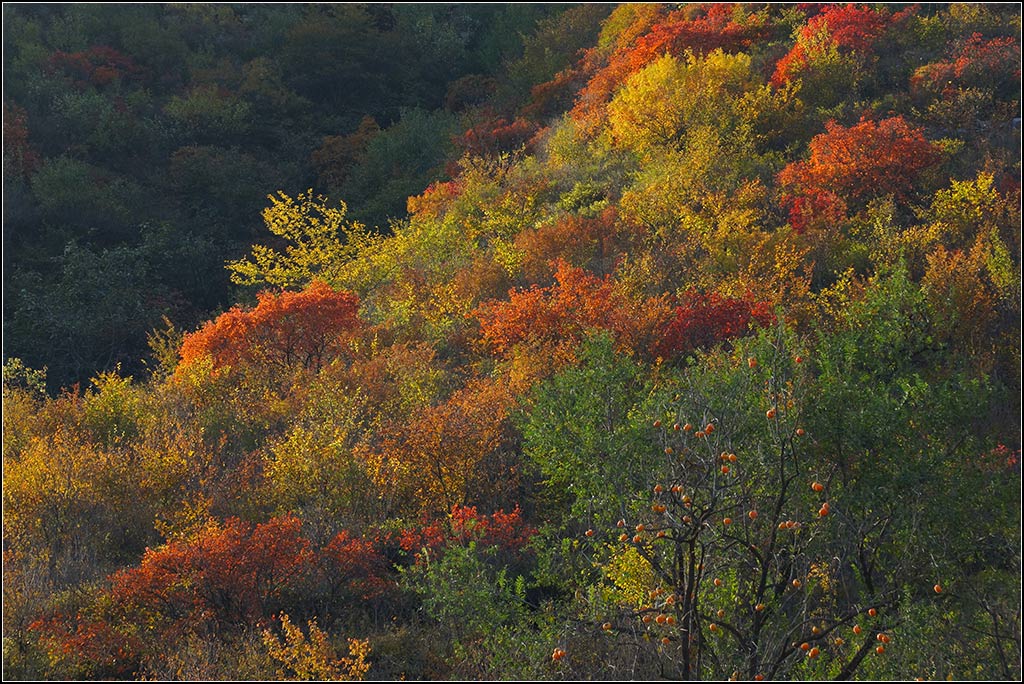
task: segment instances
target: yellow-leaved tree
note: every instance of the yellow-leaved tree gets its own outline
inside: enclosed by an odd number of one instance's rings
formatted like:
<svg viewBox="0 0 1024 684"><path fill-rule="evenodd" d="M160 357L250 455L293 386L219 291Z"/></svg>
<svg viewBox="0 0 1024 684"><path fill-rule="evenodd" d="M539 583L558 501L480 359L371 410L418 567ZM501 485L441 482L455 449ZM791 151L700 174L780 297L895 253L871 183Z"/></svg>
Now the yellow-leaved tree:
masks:
<svg viewBox="0 0 1024 684"><path fill-rule="evenodd" d="M348 639L350 657L338 657L328 635L319 628L315 618L308 621L308 639L299 626L292 624L287 614L282 614L280 619L284 638L283 642L271 629L263 631L263 641L271 657L283 666L278 671L279 677L306 680L339 681L348 680L363 680L370 666L366 659L370 652L369 640Z"/></svg>
<svg viewBox="0 0 1024 684"><path fill-rule="evenodd" d="M377 239L364 224L346 220L347 206L343 201L336 206L329 206L327 198L308 190L294 198L281 191L268 196L271 205L263 210L262 216L268 230L286 242L283 252L265 245L253 245L250 257L227 263L232 282L242 285L256 285L267 284L283 288L304 286L317 279L333 284L337 281L340 268L349 261L364 247Z"/></svg>

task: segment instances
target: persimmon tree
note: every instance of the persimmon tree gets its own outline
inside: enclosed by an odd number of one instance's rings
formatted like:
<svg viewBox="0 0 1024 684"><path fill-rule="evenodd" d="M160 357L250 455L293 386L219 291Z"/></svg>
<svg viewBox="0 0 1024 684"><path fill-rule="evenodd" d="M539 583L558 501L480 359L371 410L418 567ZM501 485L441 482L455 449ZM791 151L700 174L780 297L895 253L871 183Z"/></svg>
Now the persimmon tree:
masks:
<svg viewBox="0 0 1024 684"><path fill-rule="evenodd" d="M180 352L181 362L179 369L186 367L203 357L212 358L215 367L244 363L263 363L283 367L300 366L317 369L331 358L344 353L345 343L362 326L358 315L359 301L356 295L345 291L338 292L322 281L314 281L301 292L259 293L257 306L250 311L237 306L206 324L196 332L185 335Z"/></svg>
<svg viewBox="0 0 1024 684"><path fill-rule="evenodd" d="M1011 653L1020 651L1006 629L1020 621L1009 608L1001 578L1016 572L1014 563L1007 563L1017 542L1019 467L1010 458L991 468L978 466L979 454L997 448L1005 433L1004 407L1018 394L946 352L936 343L945 309L961 305L943 303L937 311L929 300L934 294L911 280L904 266L875 275L866 285L863 295L845 308L834 333L822 338L815 356L815 401L807 407L807 431L818 444L819 457L833 463L835 476L829 484L839 513L832 542L867 591L894 597L889 622L900 631L890 650L901 659L884 666L872 653L862 667L863 675L877 677L903 671L907 676L959 677L965 662L980 665L993 677L1005 677ZM968 270L952 278L948 286L954 298L970 292L975 273ZM980 654L965 661L947 655L958 650ZM915 553L915 549L942 548L942 553ZM948 620L973 627L950 630Z"/></svg>
<svg viewBox="0 0 1024 684"><path fill-rule="evenodd" d="M550 520L557 521L570 514L582 517L593 513L595 520L611 525L616 517L619 502L640 488L647 460L643 445L643 430L629 419L630 409L639 402L643 384L642 368L631 359L616 354L613 339L606 333L586 339L577 353L578 363L563 368L542 383L536 383L529 395L529 411L521 415L519 425L523 438L524 455L539 471L551 509L545 513Z"/></svg>
<svg viewBox="0 0 1024 684"><path fill-rule="evenodd" d="M896 595L879 586L862 585L853 580L851 550L836 544L829 529L847 516L835 489L837 465L817 455L813 433L804 427L809 375L795 337L775 329L731 352L702 356L695 367L659 376L646 404L650 446L635 494L621 499L619 511L595 510L578 522L581 537L603 565L605 577L616 588L593 606L593 634L612 640L615 645L658 660L660 670L680 678L768 678L851 676L868 652L875 657L876 633L888 630ZM867 534L858 539L862 552L871 555L879 542ZM620 516L618 523L608 524L609 512Z"/></svg>

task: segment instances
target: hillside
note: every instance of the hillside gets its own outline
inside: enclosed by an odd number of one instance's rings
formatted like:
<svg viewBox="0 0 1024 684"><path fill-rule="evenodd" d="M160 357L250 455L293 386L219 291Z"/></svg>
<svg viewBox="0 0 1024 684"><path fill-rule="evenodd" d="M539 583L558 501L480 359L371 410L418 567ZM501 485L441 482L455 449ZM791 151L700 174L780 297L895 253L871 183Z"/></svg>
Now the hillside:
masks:
<svg viewBox="0 0 1024 684"><path fill-rule="evenodd" d="M569 65L576 50L592 43L609 6L523 5L165 5L4 5L4 338L6 353L34 367L47 366L50 393L120 365L126 373L141 373L147 334L166 318L189 330L246 295L231 288L222 265L243 255L262 232L260 212L273 190L310 187L350 205L353 215L387 232L390 220L404 218L406 198L445 174L448 160L461 154L452 138L494 107L512 107L529 95L530 86ZM553 31L561 37L558 47L550 46Z"/></svg>
<svg viewBox="0 0 1024 684"><path fill-rule="evenodd" d="M5 195L26 202L5 232L4 501L4 677L53 679L1019 679L1021 675L1021 299L1020 8L1011 5L633 4L535 9L402 6L199 6L5 9ZM44 102L85 109L87 101L114 116L106 133L60 130ZM168 38L129 46L126 27L102 49L81 43L104 27L154 22ZM163 142L149 168L129 139ZM111 345L111 328L136 339ZM137 203L116 204L133 183Z"/></svg>

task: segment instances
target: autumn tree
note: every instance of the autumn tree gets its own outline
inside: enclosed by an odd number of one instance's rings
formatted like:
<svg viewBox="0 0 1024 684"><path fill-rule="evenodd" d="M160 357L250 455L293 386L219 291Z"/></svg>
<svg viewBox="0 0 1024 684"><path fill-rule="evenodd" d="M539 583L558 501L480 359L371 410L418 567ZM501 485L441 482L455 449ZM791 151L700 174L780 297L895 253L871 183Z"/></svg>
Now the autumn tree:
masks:
<svg viewBox="0 0 1024 684"><path fill-rule="evenodd" d="M969 88L979 88L990 92L1001 99L1009 99L1019 94L1008 90L1009 83L1020 79L1020 46L1012 37L996 37L988 38L976 32L950 46L949 58L916 68L910 82L911 89L915 94L952 99L958 90Z"/></svg>
<svg viewBox="0 0 1024 684"><path fill-rule="evenodd" d="M866 118L848 128L831 121L826 124L826 131L816 136L810 143L810 157L805 161L792 162L780 173L778 179L784 193L783 200L789 209L791 224L799 231L806 230L822 221L829 222L845 215L846 209L862 207L869 198L891 193L898 200L905 201L910 195L919 176L940 161L939 147L925 138L923 130L910 124L900 115L875 122Z"/></svg>
<svg viewBox="0 0 1024 684"><path fill-rule="evenodd" d="M371 602L382 597L396 585L380 539L370 539L357 536L346 530L341 530L323 547L318 559L321 573L329 588L329 596L332 601L354 601Z"/></svg>
<svg viewBox="0 0 1024 684"><path fill-rule="evenodd" d="M284 434L269 440L262 462L265 497L275 510L300 515L311 539L321 540L335 533L337 529L353 523L375 520L379 512L371 481L364 465L355 453L356 447L367 435L371 418L370 400L361 388L321 377L308 381L309 387L302 400L303 408L295 417Z"/></svg>
<svg viewBox="0 0 1024 684"><path fill-rule="evenodd" d="M453 393L445 402L419 409L404 423L394 425L384 433L381 446L365 453L372 479L380 489L404 508L412 503L412 510L446 510L455 504L462 505L473 493L473 485L488 488L498 483L488 483L481 477L486 470L486 459L502 445L507 427L507 418L513 406L513 396L506 381L477 378Z"/></svg>
<svg viewBox="0 0 1024 684"><path fill-rule="evenodd" d="M30 145L27 115L24 109L13 103L9 103L5 100L3 106L3 146L4 150L3 175L4 179L25 179L29 177L39 163L38 155Z"/></svg>
<svg viewBox="0 0 1024 684"><path fill-rule="evenodd" d="M657 355L664 358L702 348L707 348L719 342L737 338L759 327L765 327L774 322L774 316L766 302L755 302L752 297L740 298L724 297L715 292L707 295L689 291L675 307L672 318L665 327L655 349Z"/></svg>
<svg viewBox="0 0 1024 684"><path fill-rule="evenodd" d="M811 107L822 111L840 106L854 93L873 92L889 75L888 44L918 11L916 5L894 13L887 8L850 4L829 4L821 7L819 12L809 7L811 16L797 34L795 44L776 64L771 80L773 86L778 87L799 82L801 95Z"/></svg>
<svg viewBox="0 0 1024 684"><path fill-rule="evenodd" d="M353 133L345 136L325 136L320 147L311 153L311 161L317 170L320 183L324 188L339 189L348 177L355 165L364 160L367 146L372 138L380 132L380 127L375 119L366 115Z"/></svg>
<svg viewBox="0 0 1024 684"><path fill-rule="evenodd" d="M424 552L443 554L446 548L453 546L466 546L472 543L484 547L496 546L505 551L517 551L523 549L537 531L523 519L523 513L518 506L510 512L499 510L489 515L479 513L477 506L463 506L455 504L446 515L430 520L421 526L403 531L400 538L400 548L418 555Z"/></svg>
<svg viewBox="0 0 1024 684"><path fill-rule="evenodd" d="M522 278L531 283L546 282L553 274L553 263L557 259L600 275L610 273L621 256L628 238L617 222L617 210L607 205L607 199L602 197L592 204L595 215L586 217L573 215L520 232L515 241L515 245L523 254L521 265ZM576 201L576 193L572 194L571 201ZM563 200L571 200L566 195ZM603 209L596 211L603 204Z"/></svg>
<svg viewBox="0 0 1024 684"><path fill-rule="evenodd" d="M79 52L66 52L58 50L51 54L46 61L47 70L65 75L71 79L80 87L91 85L99 87L108 85L119 80L137 79L143 76L143 70L131 57L105 45L95 45Z"/></svg>
<svg viewBox="0 0 1024 684"><path fill-rule="evenodd" d="M54 671L85 678L129 678L137 674L144 645L137 637L118 629L102 618L85 612L69 613L55 611L34 621L30 630L38 636L40 645L49 660Z"/></svg>
<svg viewBox="0 0 1024 684"><path fill-rule="evenodd" d="M301 522L296 516L282 516L254 526L233 517L222 524L211 524L189 539L172 541L161 547L148 550L137 567L125 569L112 577L111 596L132 614L147 615L161 624L176 629L184 627L195 629L205 624L213 624L229 627L255 623L259 618L271 615L287 592L297 590L313 568L314 555L308 541L301 535Z"/></svg>
<svg viewBox="0 0 1024 684"><path fill-rule="evenodd" d="M185 336L181 349L182 366L188 366L201 357L210 357L216 367L232 365L240 362L269 364L282 367L300 366L317 369L332 358L344 353L346 340L359 330L361 323L358 315L359 299L350 292L337 292L321 281L314 281L301 292L259 293L257 306L252 311L236 307L207 323L199 330Z"/></svg>
<svg viewBox="0 0 1024 684"><path fill-rule="evenodd" d="M362 223L346 221L347 206L343 203L336 207L329 206L326 199L309 190L293 198L283 192L268 197L272 205L263 210L263 219L267 229L285 243L284 252L262 245L253 245L251 258L231 262L228 266L234 282L245 285L267 284L282 287L306 286L318 279L330 282L337 277L337 270L356 253L359 248L371 239Z"/></svg>
<svg viewBox="0 0 1024 684"><path fill-rule="evenodd" d="M465 153L478 156L498 154L502 152L512 151L526 144L537 131L536 125L522 118L517 118L511 121L503 117L494 115L486 117L467 130L455 140L456 146Z"/></svg>
<svg viewBox="0 0 1024 684"><path fill-rule="evenodd" d="M588 126L603 119L602 107L629 76L666 55L682 59L688 52L699 57L717 50L729 53L740 52L758 38L764 38L772 33L762 14L744 12L740 6L723 3L715 3L666 12L660 7L637 13L632 25L622 31L606 64L598 68L580 93L572 113L575 119ZM599 54L593 54L591 58L599 58Z"/></svg>
<svg viewBox="0 0 1024 684"><path fill-rule="evenodd" d="M483 303L474 314L480 321L482 339L496 354L507 354L520 342L538 343L575 344L582 340L588 331L601 329L613 332L620 344L641 349L641 341L657 322L660 309L658 302L646 307L635 304L617 290L611 276L601 278L559 260L555 265L556 284L546 287L534 286L528 289L509 292L509 301L492 301Z"/></svg>
<svg viewBox="0 0 1024 684"><path fill-rule="evenodd" d="M688 137L698 136L705 127L728 134L740 123L737 111L739 99L754 86L749 57L742 54L732 56L718 50L700 57L688 52L678 58L666 55L632 74L607 108L610 131L617 143L634 150L644 158L649 158L652 151L660 148L677 149L686 145Z"/></svg>

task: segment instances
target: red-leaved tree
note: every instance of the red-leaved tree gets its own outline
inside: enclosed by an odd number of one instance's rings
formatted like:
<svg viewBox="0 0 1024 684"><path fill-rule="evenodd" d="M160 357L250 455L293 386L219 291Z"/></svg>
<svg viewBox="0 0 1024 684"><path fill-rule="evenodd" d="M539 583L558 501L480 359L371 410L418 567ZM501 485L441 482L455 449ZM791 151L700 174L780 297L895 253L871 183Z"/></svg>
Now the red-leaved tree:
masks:
<svg viewBox="0 0 1024 684"><path fill-rule="evenodd" d="M1011 88L1006 94L1019 94L1021 74L1021 47L1014 37L984 38L980 33L974 33L968 38L955 44L949 59L922 66L916 70L910 82L912 92L919 96L927 94L947 98L952 96L959 87L999 89Z"/></svg>
<svg viewBox="0 0 1024 684"><path fill-rule="evenodd" d="M496 547L504 551L518 551L524 548L537 530L523 521L521 509L517 506L510 512L499 510L490 515L480 514L476 506L453 505L449 515L443 518L425 521L421 527L404 530L399 539L400 548L408 552L418 552L422 549L428 549L432 552L441 552L449 546L465 545L473 541L479 547Z"/></svg>
<svg viewBox="0 0 1024 684"><path fill-rule="evenodd" d="M906 199L921 172L940 162L939 148L924 137L923 130L907 123L901 115L876 122L865 118L848 129L832 121L826 123L826 131L814 137L810 144L810 159L789 164L778 176L783 192L783 202L790 211L791 224L800 232L810 226L809 210L826 213L833 219L842 212L836 208L844 205L862 205L873 197L892 194L899 200Z"/></svg>
<svg viewBox="0 0 1024 684"><path fill-rule="evenodd" d="M660 357L667 358L745 335L754 327L765 327L774 323L774 316L768 303L756 301L750 296L744 298L724 297L715 292L708 294L690 292L684 296L675 308L673 317L665 327L654 351Z"/></svg>
<svg viewBox="0 0 1024 684"><path fill-rule="evenodd" d="M209 356L217 368L242 362L318 368L331 357L343 353L346 341L362 327L358 314L359 300L355 294L345 291L336 291L322 281L314 281L304 291L275 293L265 292L258 294L258 305L250 311L237 306L185 337L180 353L182 366L187 366L202 357Z"/></svg>
<svg viewBox="0 0 1024 684"><path fill-rule="evenodd" d="M634 349L651 321L638 306L618 291L611 277L602 278L558 259L555 263L555 284L547 287L534 286L528 289L510 291L508 301L488 301L480 305L473 314L480 320L482 340L498 355L508 354L519 342L577 344L590 330L610 330L620 344Z"/></svg>
<svg viewBox="0 0 1024 684"><path fill-rule="evenodd" d="M93 46L85 50L69 53L58 50L47 59L47 67L51 72L62 73L72 78L78 86L83 87L87 85L103 86L120 79L137 78L142 74L142 69L128 56L108 46Z"/></svg>
<svg viewBox="0 0 1024 684"><path fill-rule="evenodd" d="M381 550L379 541L354 536L345 529L334 537L324 548L320 556L320 565L323 576L329 584L333 598L344 597L360 600L372 600L382 596L396 584L389 574L389 565Z"/></svg>
<svg viewBox="0 0 1024 684"><path fill-rule="evenodd" d="M851 4L837 5L825 6L818 14L810 18L800 32L792 49L779 60L771 80L773 85L780 86L794 78L811 63L814 57L831 47L835 47L841 53L851 53L868 54L888 28L904 17L903 13L892 14L886 10L878 11L868 7Z"/></svg>
<svg viewBox="0 0 1024 684"><path fill-rule="evenodd" d="M229 626L255 624L259 619L270 616L283 593L298 586L314 570L314 555L309 542L301 533L301 521L293 515L285 515L254 526L234 517L220 525L209 525L189 540L173 541L160 548L147 550L139 566L118 572L112 578L111 596L131 614L154 616L168 622L171 628L194 628L202 624Z"/></svg>
<svg viewBox="0 0 1024 684"><path fill-rule="evenodd" d="M29 629L38 635L40 644L54 663L60 663L64 670L85 678L96 679L131 679L136 672L143 646L139 638L117 629L108 621L81 613L71 614L55 612L31 622Z"/></svg>
<svg viewBox="0 0 1024 684"><path fill-rule="evenodd" d="M538 125L523 118L516 118L511 121L501 116L493 115L471 127L454 140L456 147L464 152L475 156L492 155L514 150L528 143L538 129Z"/></svg>

